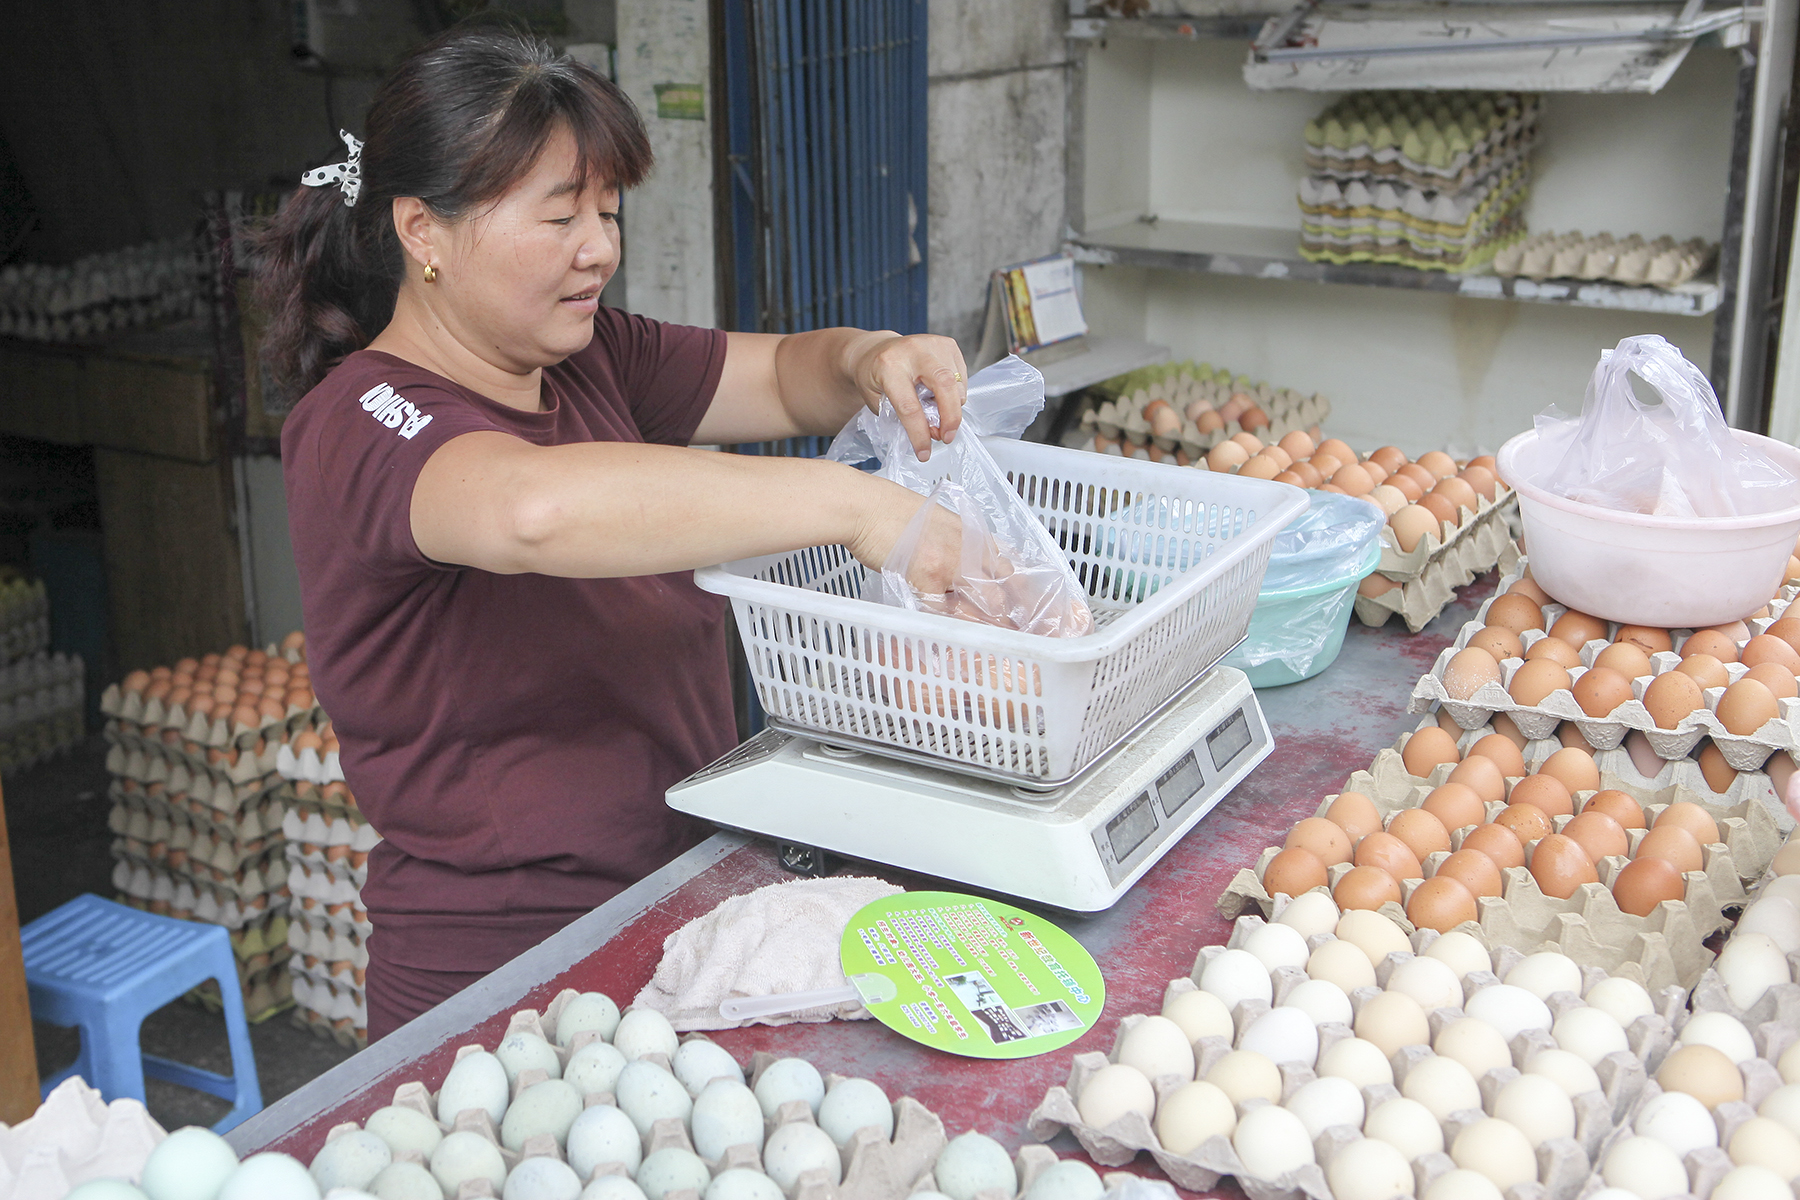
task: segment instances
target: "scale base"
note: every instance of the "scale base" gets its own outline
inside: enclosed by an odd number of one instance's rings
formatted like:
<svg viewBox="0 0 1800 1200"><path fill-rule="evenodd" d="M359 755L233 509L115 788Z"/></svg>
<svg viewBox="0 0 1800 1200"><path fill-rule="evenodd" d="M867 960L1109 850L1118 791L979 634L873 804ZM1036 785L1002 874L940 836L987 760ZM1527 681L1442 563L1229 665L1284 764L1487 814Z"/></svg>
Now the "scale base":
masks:
<svg viewBox="0 0 1800 1200"><path fill-rule="evenodd" d="M783 846L783 865L802 874L821 873L828 853L893 866L1080 913L1107 909L1271 751L1273 739L1244 673L1220 666L1199 681L1158 718L1069 785L1036 793L858 750L842 749L777 730L766 730L667 792L669 806L723 826L770 838Z"/></svg>

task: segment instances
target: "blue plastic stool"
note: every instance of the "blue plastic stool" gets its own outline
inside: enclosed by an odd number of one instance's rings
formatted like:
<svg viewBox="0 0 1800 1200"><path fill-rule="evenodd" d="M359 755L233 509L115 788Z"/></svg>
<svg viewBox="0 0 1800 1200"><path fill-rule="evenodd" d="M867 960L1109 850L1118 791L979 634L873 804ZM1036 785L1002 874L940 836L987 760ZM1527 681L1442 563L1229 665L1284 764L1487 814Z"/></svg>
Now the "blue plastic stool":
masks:
<svg viewBox="0 0 1800 1200"><path fill-rule="evenodd" d="M87 893L27 925L20 933L33 1018L64 1027L80 1028L81 1053L74 1065L43 1082L44 1096L68 1076L79 1074L109 1101L124 1097L145 1100L145 1074L231 1100L232 1110L212 1128L221 1134L263 1108L233 950L224 927L159 917ZM140 1052L139 1033L144 1017L210 978L218 981L234 1074L224 1076Z"/></svg>

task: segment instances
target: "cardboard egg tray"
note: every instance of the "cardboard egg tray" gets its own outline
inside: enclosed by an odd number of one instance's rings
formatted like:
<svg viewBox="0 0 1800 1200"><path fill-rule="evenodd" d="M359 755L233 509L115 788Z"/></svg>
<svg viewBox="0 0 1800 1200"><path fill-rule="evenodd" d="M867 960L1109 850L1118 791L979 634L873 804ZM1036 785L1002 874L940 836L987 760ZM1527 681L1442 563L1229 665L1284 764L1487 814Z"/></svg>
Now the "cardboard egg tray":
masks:
<svg viewBox="0 0 1800 1200"><path fill-rule="evenodd" d="M298 966L291 966L289 977L291 994L294 1002L292 1022L322 1038L329 1038L348 1049L362 1049L367 1047L367 1006L365 990L359 986L345 985L335 975L322 980Z"/></svg>
<svg viewBox="0 0 1800 1200"><path fill-rule="evenodd" d="M1493 501L1478 498L1477 510L1461 509L1462 523L1458 527L1445 522L1437 533L1427 533L1411 551L1402 551L1395 540L1391 525L1384 525L1380 535L1382 552L1375 570L1393 581L1404 583L1419 579L1431 564L1450 559L1473 575L1490 569L1499 562L1512 538L1508 518L1517 505L1516 494L1500 483Z"/></svg>
<svg viewBox="0 0 1800 1200"><path fill-rule="evenodd" d="M1382 182L1371 191L1357 179L1339 190L1335 180L1315 176L1302 182L1299 203L1303 213L1299 249L1301 257L1310 261L1390 263L1418 268L1465 272L1483 265L1526 234L1521 210L1528 194L1529 164L1519 162L1468 189L1450 193L1410 189L1398 191Z"/></svg>
<svg viewBox="0 0 1800 1200"><path fill-rule="evenodd" d="M1204 434L1183 412L1183 406L1169 401L1182 423L1180 432L1173 436L1156 436L1142 410L1156 395L1138 399L1142 392L1134 392L1115 400L1106 401L1082 414L1082 430L1121 443L1120 452L1126 454L1152 447L1171 453L1178 451L1197 461L1210 450L1244 430L1237 420L1226 421L1221 429ZM1288 433L1322 424L1330 412L1330 402L1322 395L1307 397L1285 390L1270 392L1266 385L1259 385L1260 390L1252 392L1270 419L1268 427L1254 432L1265 444L1272 444Z"/></svg>
<svg viewBox="0 0 1800 1200"><path fill-rule="evenodd" d="M1719 246L1697 237L1679 244L1667 234L1649 241L1636 232L1616 240L1609 232L1585 238L1579 231L1570 234L1540 233L1509 247L1495 258L1494 273L1505 276L1523 276L1538 280L1556 277L1589 280L1608 280L1628 285L1673 287L1688 281L1715 262Z"/></svg>
<svg viewBox="0 0 1800 1200"><path fill-rule="evenodd" d="M139 836L131 831L140 813L153 822L158 817L169 821L182 820L199 835L203 833L219 841L235 842L244 853L280 831L285 806L274 790L255 796L226 812L190 794L146 790L116 778L109 787L109 797L114 801L108 817L109 829L122 838ZM229 862L217 865L223 870L236 870ZM138 837L147 844L150 839Z"/></svg>
<svg viewBox="0 0 1800 1200"><path fill-rule="evenodd" d="M199 830L179 817L173 820L139 810L128 812L125 835L114 839L111 850L117 859L148 864L193 881L196 885L224 891L241 898L280 889L288 871L280 839L246 843L228 839L215 839L209 831ZM114 808L113 816L127 810Z"/></svg>
<svg viewBox="0 0 1800 1200"><path fill-rule="evenodd" d="M1394 179L1432 190L1459 190L1529 153L1535 141L1542 101L1534 95L1502 92L1470 93L1473 103L1464 102L1451 109L1442 94L1364 93L1344 96L1307 124L1305 135L1307 169L1341 178L1357 176Z"/></svg>
<svg viewBox="0 0 1800 1200"><path fill-rule="evenodd" d="M1357 594L1353 610L1365 626L1380 626L1398 612L1410 632L1417 633L1455 599L1456 589L1473 582L1475 578L1491 569L1512 570L1521 556L1510 530L1510 518L1517 509L1495 507L1486 518L1477 518L1480 527L1470 536L1455 543L1434 559L1430 559L1416 577L1383 594L1371 597ZM1391 549L1383 544L1384 558Z"/></svg>
<svg viewBox="0 0 1800 1200"><path fill-rule="evenodd" d="M1148 1118L1131 1111L1103 1128L1091 1127L1080 1118L1078 1099L1091 1077L1118 1058L1123 1042L1146 1016L1133 1014L1121 1020L1111 1052L1076 1055L1066 1085L1051 1088L1028 1120L1028 1131L1042 1142L1066 1129L1102 1165L1123 1166L1146 1150L1175 1184L1190 1191L1211 1191L1225 1175L1234 1176L1252 1200L1331 1200L1324 1169L1338 1149L1361 1136L1360 1131L1343 1126L1323 1131L1314 1143L1315 1162L1273 1181L1248 1177L1228 1138L1216 1135L1183 1156L1163 1149ZM1539 1181L1534 1192L1522 1186L1507 1193L1509 1200L1574 1200L1619 1131L1619 1125L1640 1101L1653 1070L1672 1045L1687 993L1677 986L1652 992L1659 1011L1637 1017L1626 1031L1628 1049L1604 1056L1595 1068L1603 1089L1575 1098L1576 1136L1547 1142L1538 1150ZM1271 972L1274 1005L1247 999L1233 1009L1234 1038L1208 1037L1195 1041L1196 1078L1203 1078L1253 1023L1308 978L1303 969L1281 966ZM1548 1030L1521 1031L1509 1044L1514 1066L1494 1068L1478 1081L1486 1111L1500 1088L1513 1079L1536 1052L1556 1046ZM1165 991L1164 1006L1184 991L1195 990L1206 966L1224 950L1238 948L1265 922L1254 916L1241 916L1226 945L1203 947L1188 978L1172 980ZM1403 1046L1390 1060L1396 1083L1363 1088L1365 1113L1400 1094L1408 1071L1434 1054L1427 1045ZM1353 1015L1384 989L1394 969L1426 950L1438 935L1429 929L1411 932L1412 953L1393 952L1376 968L1377 986L1350 992ZM1464 981L1464 1000L1497 983L1525 956L1515 948L1492 950L1494 971L1471 973ZM1413 1162L1417 1195L1454 1164L1446 1153L1425 1155ZM1309 1064L1281 1063L1282 1104L1318 1076ZM1339 1040L1355 1036L1351 1026L1328 1021L1318 1026L1320 1055ZM1446 1148L1465 1125L1486 1115L1472 1110L1443 1121ZM1458 1007L1428 1012L1431 1038L1465 1013ZM1554 1020L1584 1001L1565 991L1546 1001ZM1187 1081L1175 1075L1152 1080L1159 1104ZM1583 967L1583 992L1608 975L1596 967ZM1306 940L1309 952L1333 937L1325 933ZM1251 1099L1240 1111L1265 1103Z"/></svg>

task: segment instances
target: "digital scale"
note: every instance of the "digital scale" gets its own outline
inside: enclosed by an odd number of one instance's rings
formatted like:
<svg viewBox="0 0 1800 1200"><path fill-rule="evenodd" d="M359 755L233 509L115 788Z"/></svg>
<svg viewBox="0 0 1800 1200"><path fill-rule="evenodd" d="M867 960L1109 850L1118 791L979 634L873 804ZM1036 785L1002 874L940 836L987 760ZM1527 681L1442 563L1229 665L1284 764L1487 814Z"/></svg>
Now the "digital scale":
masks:
<svg viewBox="0 0 1800 1200"><path fill-rule="evenodd" d="M784 844L783 863L800 870L821 852L881 863L1072 911L1102 911L1112 904L1272 751L1271 733L1244 673L1217 665L1116 746L1064 785L1045 791L940 766L896 759L869 748L832 745L823 735L768 728L666 793L671 808Z"/></svg>

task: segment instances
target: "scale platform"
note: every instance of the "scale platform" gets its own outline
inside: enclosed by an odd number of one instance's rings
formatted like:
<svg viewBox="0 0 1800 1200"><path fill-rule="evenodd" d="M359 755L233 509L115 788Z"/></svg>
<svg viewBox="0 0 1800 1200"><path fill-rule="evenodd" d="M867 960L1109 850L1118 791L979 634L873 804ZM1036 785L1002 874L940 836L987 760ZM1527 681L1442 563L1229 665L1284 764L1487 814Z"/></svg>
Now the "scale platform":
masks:
<svg viewBox="0 0 1800 1200"><path fill-rule="evenodd" d="M1072 911L1106 910L1270 752L1273 739L1247 678L1235 668L1216 667L1128 740L1060 789L1037 792L768 729L667 792L669 806L715 824L851 858L885 864Z"/></svg>

